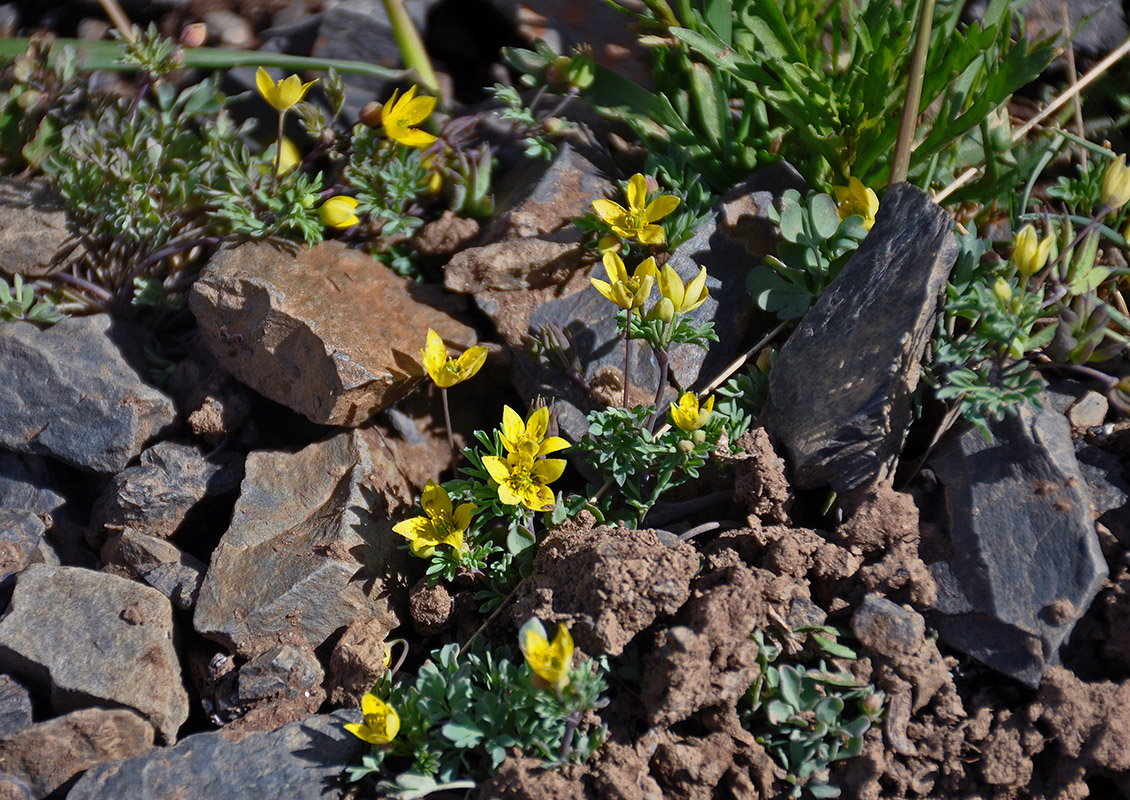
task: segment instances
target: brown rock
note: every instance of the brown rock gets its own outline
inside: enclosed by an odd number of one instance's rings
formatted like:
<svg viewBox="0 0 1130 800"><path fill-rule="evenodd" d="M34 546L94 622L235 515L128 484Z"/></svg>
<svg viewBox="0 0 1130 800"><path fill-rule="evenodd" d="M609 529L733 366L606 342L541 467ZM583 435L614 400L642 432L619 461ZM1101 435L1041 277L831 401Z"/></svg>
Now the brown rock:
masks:
<svg viewBox="0 0 1130 800"><path fill-rule="evenodd" d="M672 800L711 800L715 795L715 790L733 763L735 748L734 740L726 734L715 732L705 737L681 739L660 743L652 760L653 771L665 791L663 796Z"/></svg>
<svg viewBox="0 0 1130 800"><path fill-rule="evenodd" d="M270 243L247 243L224 249L209 262L189 297L206 343L223 367L256 391L293 409L319 424L360 426L376 411L387 407L405 395L423 373L417 361L430 326L456 351L475 344L475 332L450 315L453 305L438 287L420 285L400 277L368 256L336 242L326 242L291 253Z"/></svg>
<svg viewBox="0 0 1130 800"><path fill-rule="evenodd" d="M567 232L566 236L548 237L533 237L502 241L464 250L454 256L445 268L444 285L453 291L471 294L486 290L511 291L543 288L561 283L582 266L585 257L580 245L580 236L574 232Z"/></svg>
<svg viewBox="0 0 1130 800"><path fill-rule="evenodd" d="M561 769L546 769L543 761L535 758L509 757L499 766L498 773L483 785L478 800L586 800L587 796L579 768L573 764Z"/></svg>
<svg viewBox="0 0 1130 800"><path fill-rule="evenodd" d="M744 434L735 445L742 451L735 455L736 468L734 501L748 505L750 512L766 522L781 524L789 522L788 512L792 505L794 497L787 479L784 459L777 455L764 428L759 427Z"/></svg>
<svg viewBox="0 0 1130 800"><path fill-rule="evenodd" d="M409 592L410 613L415 630L422 635L433 635L445 629L450 623L455 607L454 598L445 584L439 583L429 586L426 579L421 579Z"/></svg>
<svg viewBox="0 0 1130 800"><path fill-rule="evenodd" d="M439 218L424 225L413 236L412 245L419 253L429 256L452 255L475 239L480 233L481 226L477 220L458 216L446 209Z"/></svg>
<svg viewBox="0 0 1130 800"><path fill-rule="evenodd" d="M331 653L329 667L329 685L331 703L336 706L359 706L361 697L372 688L377 679L385 670L384 664L389 627L383 619L357 620L349 625Z"/></svg>
<svg viewBox="0 0 1130 800"><path fill-rule="evenodd" d="M27 727L14 736L0 739L0 772L24 778L38 798L49 795L73 777L98 763L137 756L152 750L154 745L154 728L135 712L124 709L86 708Z"/></svg>

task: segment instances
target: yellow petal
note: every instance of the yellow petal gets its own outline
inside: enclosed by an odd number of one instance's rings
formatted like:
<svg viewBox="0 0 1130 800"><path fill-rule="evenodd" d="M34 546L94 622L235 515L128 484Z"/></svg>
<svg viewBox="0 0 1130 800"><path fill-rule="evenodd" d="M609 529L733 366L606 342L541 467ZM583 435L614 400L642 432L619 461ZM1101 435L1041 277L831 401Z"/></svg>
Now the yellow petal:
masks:
<svg viewBox="0 0 1130 800"><path fill-rule="evenodd" d="M505 505L521 505L524 499L524 495L517 493L512 485L507 481L499 484L498 492L499 500Z"/></svg>
<svg viewBox="0 0 1130 800"><path fill-rule="evenodd" d="M681 310L685 313L695 310L708 298L708 290L706 289L707 273L706 267L702 266L699 273L686 288L684 301L687 305Z"/></svg>
<svg viewBox="0 0 1130 800"><path fill-rule="evenodd" d="M399 112L399 118L401 123L407 126L416 126L427 118L434 108L437 101L435 97L427 96L420 96L403 103L403 107Z"/></svg>
<svg viewBox="0 0 1130 800"><path fill-rule="evenodd" d="M488 350L485 346L478 345L468 348L464 353L460 355L456 362L456 366L460 382L468 379L474 376L481 368L485 362Z"/></svg>
<svg viewBox="0 0 1130 800"><path fill-rule="evenodd" d="M397 96L400 89L396 89L388 101L381 108L381 121L382 125L387 127L394 116L397 106ZM409 91L414 91L414 87Z"/></svg>
<svg viewBox="0 0 1130 800"><path fill-rule="evenodd" d="M360 220L354 212L358 205L358 201L354 197L342 196L335 196L326 200L319 209L319 215L324 225L338 229L347 228L357 224Z"/></svg>
<svg viewBox="0 0 1130 800"><path fill-rule="evenodd" d="M628 274L624 262L616 252L610 251L604 254L602 258L602 262L605 268L607 276L612 283L623 282L628 280Z"/></svg>
<svg viewBox="0 0 1130 800"><path fill-rule="evenodd" d="M555 507L556 503L555 497L552 491L546 486L538 484L531 484L525 491L520 500L520 502L528 508L534 511L547 511L551 510Z"/></svg>
<svg viewBox="0 0 1130 800"><path fill-rule="evenodd" d="M647 188L646 179L642 174L636 173L630 179L626 191L626 197L630 211L635 212L645 211L645 205Z"/></svg>
<svg viewBox="0 0 1130 800"><path fill-rule="evenodd" d="M544 484L552 483L562 476L567 463L566 459L547 459L549 458L535 461L531 470L531 476L535 479Z"/></svg>
<svg viewBox="0 0 1130 800"><path fill-rule="evenodd" d="M658 275L656 264L654 257L650 256L637 265L633 273L633 278L638 278L642 276L650 276L654 277Z"/></svg>
<svg viewBox="0 0 1130 800"><path fill-rule="evenodd" d="M407 147L422 149L428 147L436 141L437 137L420 129L412 128L403 128L396 131L395 136L391 130L388 130L389 136Z"/></svg>
<svg viewBox="0 0 1130 800"><path fill-rule="evenodd" d="M617 302L614 295L612 285L606 282L594 278L590 278L591 284L607 299L615 303Z"/></svg>
<svg viewBox="0 0 1130 800"><path fill-rule="evenodd" d="M482 459L484 467L492 479L502 485L509 479L511 472L510 468L504 460L500 458L492 456L487 456Z"/></svg>
<svg viewBox="0 0 1130 800"><path fill-rule="evenodd" d="M422 493L421 506L427 515L433 519L445 519L450 518L453 506L447 491L433 481L429 480Z"/></svg>
<svg viewBox="0 0 1130 800"><path fill-rule="evenodd" d="M665 244L665 233L659 225L649 224L639 230L636 237L642 244L657 245Z"/></svg>
<svg viewBox="0 0 1130 800"><path fill-rule="evenodd" d="M530 416L525 426L525 433L530 437L538 441L544 439L548 429L549 415L549 411L548 407L542 406L534 411Z"/></svg>
<svg viewBox="0 0 1130 800"><path fill-rule="evenodd" d="M626 215L628 211L615 202L605 199L592 200L592 206L595 213L606 223L610 225L617 225Z"/></svg>
<svg viewBox="0 0 1130 800"><path fill-rule="evenodd" d="M680 203L680 199L672 195L661 195L648 204L646 210L645 215L648 222L654 222L665 217L674 211Z"/></svg>
<svg viewBox="0 0 1130 800"><path fill-rule="evenodd" d="M561 437L555 436L551 436L546 438L542 441L536 456L542 456L565 449L570 447L569 442Z"/></svg>
<svg viewBox="0 0 1130 800"><path fill-rule="evenodd" d="M508 451L514 451L516 444L523 437L526 431L525 425L523 421L516 411L507 405L504 405L503 414L503 419L501 427L501 438L504 445Z"/></svg>
<svg viewBox="0 0 1130 800"><path fill-rule="evenodd" d="M278 92L274 81L263 67L258 67L256 74L256 85L261 95L269 104L278 109Z"/></svg>
<svg viewBox="0 0 1130 800"><path fill-rule="evenodd" d="M459 505L455 510L453 517L453 524L456 529L460 531L465 531L469 525L472 516L476 508L475 504L468 502Z"/></svg>
<svg viewBox="0 0 1130 800"><path fill-rule="evenodd" d="M684 297L684 285L675 270L667 263L660 272L658 281L660 293L662 297L670 300L676 310L681 311Z"/></svg>
<svg viewBox="0 0 1130 800"><path fill-rule="evenodd" d="M425 346L421 353L421 361L427 373L438 386L441 382L441 374L447 359L446 348L442 340L434 330L429 328L427 333Z"/></svg>

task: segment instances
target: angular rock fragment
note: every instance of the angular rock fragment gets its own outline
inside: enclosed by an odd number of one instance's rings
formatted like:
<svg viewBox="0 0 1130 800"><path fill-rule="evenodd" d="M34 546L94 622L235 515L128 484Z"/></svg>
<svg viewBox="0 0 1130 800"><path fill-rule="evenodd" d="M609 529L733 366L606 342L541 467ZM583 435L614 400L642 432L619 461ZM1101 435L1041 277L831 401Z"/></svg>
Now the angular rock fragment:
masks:
<svg viewBox="0 0 1130 800"><path fill-rule="evenodd" d="M173 404L165 395L141 381L110 337L111 319L107 314L85 317L69 318L44 331L26 321L0 325L0 372L8 377L0 384L0 445L19 452L47 455L85 470L112 474L125 468L153 435L176 419Z"/></svg>
<svg viewBox="0 0 1130 800"><path fill-rule="evenodd" d="M45 178L0 177L0 274L11 276L18 274L28 278L39 277L52 272L52 262L70 236L62 199Z"/></svg>
<svg viewBox="0 0 1130 800"><path fill-rule="evenodd" d="M940 537L922 552L938 586L938 598L928 618L946 643L1031 686L1037 686L1046 668L1059 662L1058 650L1094 598L1109 571L1096 535L1088 489L1075 456L1069 425L1059 412L1023 407L990 426L995 441L989 444L977 430L968 429L943 443L928 462L944 491L946 509Z"/></svg>
<svg viewBox="0 0 1130 800"><path fill-rule="evenodd" d="M674 613L689 597L690 582L699 566L694 548L685 542L673 547L661 543L653 531L629 531L603 527L584 531L563 527L548 536L539 549L533 572L522 584L511 616L519 625L533 615L550 622L565 621L578 645L588 654L618 656L628 642L660 616Z"/></svg>
<svg viewBox="0 0 1130 800"><path fill-rule="evenodd" d="M50 693L52 705L58 712L107 703L134 709L151 722L167 742L175 741L178 729L188 717L188 701L172 639L172 612L168 599L155 590L118 577L80 568L33 565L18 577L8 612L0 620L0 668Z"/></svg>
<svg viewBox="0 0 1130 800"><path fill-rule="evenodd" d="M30 694L27 689L8 675L0 675L0 739L12 736L32 723L32 707Z"/></svg>
<svg viewBox="0 0 1130 800"><path fill-rule="evenodd" d="M67 795L68 800L104 800L108 798L131 798L135 800L219 800L251 800L276 797L291 800L326 800L328 786L335 785L346 766L354 763L365 745L344 729L344 723L360 721L359 711L339 711L329 715L313 716L268 733L252 733L235 742L222 731L200 733L185 738L178 745L110 764L97 765L84 774Z"/></svg>
<svg viewBox="0 0 1130 800"><path fill-rule="evenodd" d="M766 428L783 449L792 468L794 482L801 488L828 486L842 492L892 475L911 416L912 394L918 382L920 360L933 327L939 295L956 260L958 246L952 234L953 220L916 187L901 183L888 190L881 203L873 228L833 282L827 287L783 347L772 372Z"/></svg>
<svg viewBox="0 0 1130 800"><path fill-rule="evenodd" d="M29 726L13 736L0 738L0 772L26 780L36 797L46 797L73 777L96 764L139 756L152 750L154 745L154 728L135 712L127 709L86 708Z"/></svg>
<svg viewBox="0 0 1130 800"><path fill-rule="evenodd" d="M0 508L0 587L10 586L16 576L29 564L41 541L45 528L42 520L32 512L5 508Z"/></svg>
<svg viewBox="0 0 1130 800"><path fill-rule="evenodd" d="M248 658L282 643L297 644L314 650L332 634L357 619L394 618L393 599L405 555L400 548L403 539L393 532L380 491L397 492L406 501L410 494L394 467L362 431L350 431L293 453L260 451L248 455L240 497L233 512L231 525L214 552L194 611L195 630Z"/></svg>
<svg viewBox="0 0 1130 800"><path fill-rule="evenodd" d="M191 555L180 551L176 546L165 540L127 530L107 541L101 555L106 564L104 571L140 580L155 588L171 600L179 609L191 609L195 604L207 566Z"/></svg>
<svg viewBox="0 0 1130 800"><path fill-rule="evenodd" d="M0 451L0 507L26 510L38 515L50 514L66 502L66 498L56 490L47 469L47 462L41 457L4 451Z"/></svg>
<svg viewBox="0 0 1130 800"><path fill-rule="evenodd" d="M224 249L208 263L192 290L189 302L205 341L222 366L253 389L320 424L360 426L376 411L388 407L406 394L423 373L418 361L429 326L454 348L463 349L476 343L474 331L450 315L454 303L437 287L411 283L368 256L337 242L324 242L293 254L267 243L248 243Z"/></svg>

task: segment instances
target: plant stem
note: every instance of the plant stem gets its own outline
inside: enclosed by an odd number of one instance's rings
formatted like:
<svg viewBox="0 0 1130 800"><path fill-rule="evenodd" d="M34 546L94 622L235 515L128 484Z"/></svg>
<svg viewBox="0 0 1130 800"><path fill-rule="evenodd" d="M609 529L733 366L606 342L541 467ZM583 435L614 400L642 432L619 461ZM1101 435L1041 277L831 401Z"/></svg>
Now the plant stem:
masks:
<svg viewBox="0 0 1130 800"><path fill-rule="evenodd" d="M917 125L918 109L921 99L922 86L931 33L935 0L924 0L920 11L916 41L908 76L908 81L888 185L906 181L912 148Z"/></svg>
<svg viewBox="0 0 1130 800"><path fill-rule="evenodd" d="M452 429L449 408L447 392L447 388L441 388L446 431L451 457L451 466L454 471L456 465L457 455L452 433Z"/></svg>
<svg viewBox="0 0 1130 800"><path fill-rule="evenodd" d="M417 29L406 9L404 0L382 0L393 32L393 36L405 65L409 68L415 70L419 77L420 82L427 91L438 98L440 94L438 82L426 49Z"/></svg>
<svg viewBox="0 0 1130 800"><path fill-rule="evenodd" d="M660 405L665 387L667 383L669 368L669 356L666 351L658 348L653 348L653 352L660 369L660 375L653 404L654 408L652 412L649 416L644 426L646 430L650 431L659 413Z"/></svg>
<svg viewBox="0 0 1130 800"><path fill-rule="evenodd" d="M629 391L630 381L629 377L630 361L630 328L632 313L632 308L627 308L626 313L625 348L624 375L623 406L625 409L629 408Z"/></svg>
<svg viewBox="0 0 1130 800"><path fill-rule="evenodd" d="M285 111L279 111L278 118L278 126L276 142L276 150L271 187L270 193L273 195L277 187L279 176L281 161L281 155L284 132L284 127Z"/></svg>
<svg viewBox="0 0 1130 800"><path fill-rule="evenodd" d="M580 721L580 715L578 711L572 711L566 719L566 728L563 735L561 752L560 753L560 760L565 761L572 749L572 742L575 732L579 725Z"/></svg>

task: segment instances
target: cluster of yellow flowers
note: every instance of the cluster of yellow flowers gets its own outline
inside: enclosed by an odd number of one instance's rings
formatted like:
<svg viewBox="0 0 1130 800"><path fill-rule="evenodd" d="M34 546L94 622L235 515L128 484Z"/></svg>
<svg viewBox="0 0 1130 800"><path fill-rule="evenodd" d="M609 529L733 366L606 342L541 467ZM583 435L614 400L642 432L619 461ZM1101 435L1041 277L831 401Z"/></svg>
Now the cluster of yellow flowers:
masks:
<svg viewBox="0 0 1130 800"><path fill-rule="evenodd" d="M545 458L547 454L567 448L569 443L561 437L548 436L549 409L544 406L533 411L525 422L510 406L505 406L500 438L507 454L505 458L493 456L483 457L483 466L498 485L499 501L506 505L521 505L533 511L550 511L556 504L555 494L547 486L562 476L566 465L565 459Z"/></svg>
<svg viewBox="0 0 1130 800"><path fill-rule="evenodd" d="M430 147L438 138L418 128L432 112L436 104L436 97L416 96L417 86L413 86L398 98L398 89L381 109L380 121L389 139L411 148L424 149ZM259 67L256 74L256 85L263 99L279 113L279 133L275 169L275 179L301 161L294 144L282 136L283 118L286 112L299 103L316 80L303 83L296 74L277 81L273 80L264 68ZM327 199L319 209L319 215L324 225L337 229L346 229L358 224L360 220L356 213L358 202L356 198L346 195L336 195Z"/></svg>

